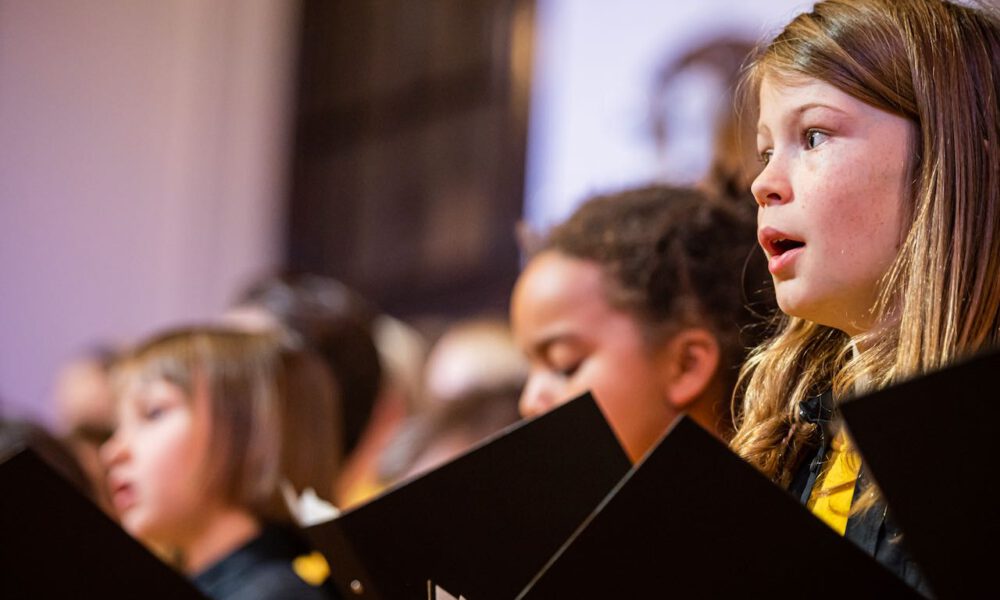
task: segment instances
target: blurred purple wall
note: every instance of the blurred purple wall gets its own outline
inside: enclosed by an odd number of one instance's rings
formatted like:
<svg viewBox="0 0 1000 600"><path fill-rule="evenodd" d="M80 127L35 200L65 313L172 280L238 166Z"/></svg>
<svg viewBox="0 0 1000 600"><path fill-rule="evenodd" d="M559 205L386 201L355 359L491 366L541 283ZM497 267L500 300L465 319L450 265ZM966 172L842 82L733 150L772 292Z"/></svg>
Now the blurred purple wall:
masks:
<svg viewBox="0 0 1000 600"><path fill-rule="evenodd" d="M289 104L294 62L296 21L293 1L239 0L134 2L130 0L0 2L0 409L0 415L51 419L51 379L62 360L96 340L126 341L166 324L214 317L247 278L274 265L280 256Z"/></svg>
<svg viewBox="0 0 1000 600"><path fill-rule="evenodd" d="M162 326L217 316L243 281L277 264L283 253L285 177L298 24L295 2L264 0L87 0L0 0L0 415L51 419L51 380L60 363L94 341L128 341ZM525 217L536 226L562 219L585 194L664 177L664 162L648 139L649 94L655 71L668 59L711 35L737 31L758 39L812 3L807 0L704 0L698 4L627 0L612 3L569 0L539 0ZM684 163L680 169L694 178L696 167ZM696 141L676 155L686 160Z"/></svg>

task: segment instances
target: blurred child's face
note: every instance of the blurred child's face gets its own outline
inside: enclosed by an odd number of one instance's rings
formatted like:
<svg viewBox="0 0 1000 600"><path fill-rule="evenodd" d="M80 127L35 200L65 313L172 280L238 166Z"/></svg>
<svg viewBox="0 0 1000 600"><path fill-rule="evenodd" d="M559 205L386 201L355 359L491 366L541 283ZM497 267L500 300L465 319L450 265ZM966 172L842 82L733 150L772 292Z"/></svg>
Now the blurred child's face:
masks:
<svg viewBox="0 0 1000 600"><path fill-rule="evenodd" d="M530 360L531 370L519 405L524 417L536 416L589 390L593 393L631 458L636 461L652 446L678 413L668 401L658 373L655 353L643 338L641 326L633 316L608 304L602 270L596 263L567 256L555 251L546 251L535 257L520 276L512 296L511 317L515 338Z"/></svg>
<svg viewBox="0 0 1000 600"><path fill-rule="evenodd" d="M94 360L85 359L69 364L60 374L56 385L55 398L62 427L66 434L66 439L71 449L93 483L95 500L103 510L111 512L110 500L104 485L104 468L100 459L99 448L111 435L115 419L115 406L111 387L106 369Z"/></svg>
<svg viewBox="0 0 1000 600"><path fill-rule="evenodd" d="M908 120L873 107L820 80L805 78L790 83L765 77L760 92L758 148L767 165L751 186L758 205L758 230L760 242L768 257L779 306L785 313L855 334L872 327L870 311L876 299L878 280L887 272L901 244L903 207L909 188L912 125Z"/></svg>
<svg viewBox="0 0 1000 600"><path fill-rule="evenodd" d="M197 531L212 509L203 476L208 454L208 402L203 391L196 391L193 398L188 398L179 387L162 380L149 383L136 383L126 387L119 403L119 423L114 435L101 450L108 469L108 481L114 507L124 528L135 537L159 545L182 547L190 534Z"/></svg>

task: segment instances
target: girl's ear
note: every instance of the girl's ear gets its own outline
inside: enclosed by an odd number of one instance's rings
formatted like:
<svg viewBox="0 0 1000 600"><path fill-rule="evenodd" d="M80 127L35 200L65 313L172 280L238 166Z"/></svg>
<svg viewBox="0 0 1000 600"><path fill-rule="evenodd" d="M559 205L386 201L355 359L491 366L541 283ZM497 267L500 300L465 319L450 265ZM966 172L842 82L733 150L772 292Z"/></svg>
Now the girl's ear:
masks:
<svg viewBox="0 0 1000 600"><path fill-rule="evenodd" d="M720 363L720 345L714 334L703 328L690 328L682 330L666 341L657 356L662 385L667 401L678 410L687 410L708 390L714 379Z"/></svg>

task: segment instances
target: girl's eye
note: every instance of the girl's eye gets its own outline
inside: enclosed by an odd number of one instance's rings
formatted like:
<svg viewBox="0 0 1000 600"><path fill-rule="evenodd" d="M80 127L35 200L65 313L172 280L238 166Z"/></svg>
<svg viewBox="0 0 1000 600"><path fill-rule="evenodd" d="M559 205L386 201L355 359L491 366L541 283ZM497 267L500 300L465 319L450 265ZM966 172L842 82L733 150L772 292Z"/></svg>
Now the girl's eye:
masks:
<svg viewBox="0 0 1000 600"><path fill-rule="evenodd" d="M582 363L576 362L568 366L556 370L559 375L565 378L570 378L577 372L579 368Z"/></svg>
<svg viewBox="0 0 1000 600"><path fill-rule="evenodd" d="M759 153L758 157L760 162L762 166L767 166L770 161L771 157L773 153L773 150L769 149Z"/></svg>
<svg viewBox="0 0 1000 600"><path fill-rule="evenodd" d="M156 420L165 414L166 410L166 407L160 406L152 406L145 409L142 416L145 420L149 421Z"/></svg>
<svg viewBox="0 0 1000 600"><path fill-rule="evenodd" d="M810 129L806 131L805 138L806 146L808 149L812 149L821 144L828 139L829 135L828 134L816 129Z"/></svg>

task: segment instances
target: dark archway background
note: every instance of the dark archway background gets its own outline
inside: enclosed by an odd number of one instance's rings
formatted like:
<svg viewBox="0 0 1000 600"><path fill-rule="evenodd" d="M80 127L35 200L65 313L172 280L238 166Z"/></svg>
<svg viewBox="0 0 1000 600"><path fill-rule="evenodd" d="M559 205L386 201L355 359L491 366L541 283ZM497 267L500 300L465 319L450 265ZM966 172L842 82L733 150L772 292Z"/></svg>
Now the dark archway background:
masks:
<svg viewBox="0 0 1000 600"><path fill-rule="evenodd" d="M534 4L532 0L410 2L406 0L365 2L304 0L303 6L287 241L287 267L331 275L358 289L384 311L403 317L433 313L454 315L504 309L519 268L515 226L522 213Z"/></svg>

